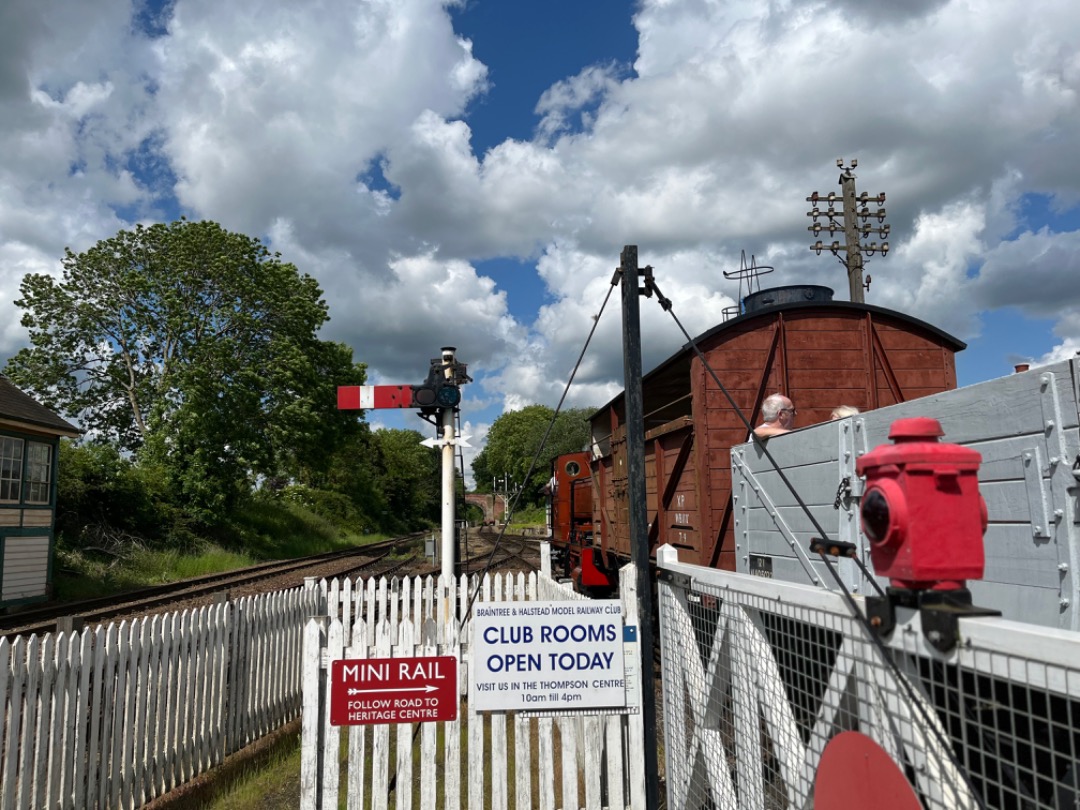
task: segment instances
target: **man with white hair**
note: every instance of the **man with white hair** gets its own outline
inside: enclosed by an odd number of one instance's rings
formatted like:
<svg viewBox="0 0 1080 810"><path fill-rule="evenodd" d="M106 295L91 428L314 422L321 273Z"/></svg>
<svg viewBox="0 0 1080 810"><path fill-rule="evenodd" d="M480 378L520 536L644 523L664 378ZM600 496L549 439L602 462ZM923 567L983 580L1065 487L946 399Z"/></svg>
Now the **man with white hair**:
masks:
<svg viewBox="0 0 1080 810"><path fill-rule="evenodd" d="M762 404L762 413L763 423L754 429L754 435L763 438L788 432L794 427L794 420L797 412L789 398L779 393L774 393L766 398Z"/></svg>

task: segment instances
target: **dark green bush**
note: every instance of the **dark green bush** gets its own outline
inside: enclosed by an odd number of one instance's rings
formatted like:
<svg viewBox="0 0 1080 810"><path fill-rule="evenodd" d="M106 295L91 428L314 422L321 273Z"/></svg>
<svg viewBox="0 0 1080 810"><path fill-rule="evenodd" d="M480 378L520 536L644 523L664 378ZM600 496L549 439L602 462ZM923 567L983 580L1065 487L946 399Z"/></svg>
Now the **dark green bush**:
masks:
<svg viewBox="0 0 1080 810"><path fill-rule="evenodd" d="M299 505L319 516L361 534L372 532L376 527L374 521L364 514L349 497L341 493L299 485L292 485L281 488L277 493L277 498L285 502Z"/></svg>
<svg viewBox="0 0 1080 810"><path fill-rule="evenodd" d="M164 472L153 466L134 464L110 445L90 443L79 444L64 439L60 447L57 487L57 531L69 543L77 545L95 545L105 536L125 536L150 543L161 542L189 544L190 538L182 514L172 501Z"/></svg>

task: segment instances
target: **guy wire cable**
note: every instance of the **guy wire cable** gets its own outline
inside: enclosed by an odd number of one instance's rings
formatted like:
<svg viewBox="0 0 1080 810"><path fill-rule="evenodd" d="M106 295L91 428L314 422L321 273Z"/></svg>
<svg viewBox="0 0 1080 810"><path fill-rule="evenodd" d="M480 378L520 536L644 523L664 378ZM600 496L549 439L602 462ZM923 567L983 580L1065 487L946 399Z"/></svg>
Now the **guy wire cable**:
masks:
<svg viewBox="0 0 1080 810"><path fill-rule="evenodd" d="M827 555L819 553L826 567L840 589L854 619L862 625L871 639L881 658L890 669L918 713L927 729L936 739L939 746L944 749L978 807L985 806L956 755L949 740L945 739L939 726L928 717L926 708L916 692L914 686L901 671L868 619L861 611ZM732 408L747 428L754 443L759 446L780 478L823 539L828 542L828 536L766 447L766 442L753 432L753 427L717 375L707 362L703 353L674 313L670 299L665 298L654 281L651 266L646 266L645 271L646 297L654 291L662 309L669 312L703 366L730 404ZM859 567L883 597L884 593L871 574L856 557Z"/></svg>
<svg viewBox="0 0 1080 810"><path fill-rule="evenodd" d="M613 279L599 311L592 319L593 323L591 328L565 386L552 418L539 444L525 476L525 484L527 484L536 466L540 454L544 448L563 405L600 321L602 315L619 281L617 275ZM481 580L490 568L492 561L502 541L512 516L524 489L524 484L514 496L488 559L472 591L465 611L459 623L459 633L466 619L471 613L471 609L478 594Z"/></svg>

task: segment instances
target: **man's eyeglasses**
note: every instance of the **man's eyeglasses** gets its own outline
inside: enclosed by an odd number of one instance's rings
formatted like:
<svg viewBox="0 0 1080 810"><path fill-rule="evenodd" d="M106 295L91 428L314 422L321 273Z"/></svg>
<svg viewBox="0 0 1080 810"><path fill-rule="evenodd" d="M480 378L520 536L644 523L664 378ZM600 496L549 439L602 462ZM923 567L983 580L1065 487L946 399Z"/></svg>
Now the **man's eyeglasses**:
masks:
<svg viewBox="0 0 1080 810"><path fill-rule="evenodd" d="M793 416L797 414L797 410L794 408L782 408L781 407L780 412L788 412L792 414Z"/></svg>

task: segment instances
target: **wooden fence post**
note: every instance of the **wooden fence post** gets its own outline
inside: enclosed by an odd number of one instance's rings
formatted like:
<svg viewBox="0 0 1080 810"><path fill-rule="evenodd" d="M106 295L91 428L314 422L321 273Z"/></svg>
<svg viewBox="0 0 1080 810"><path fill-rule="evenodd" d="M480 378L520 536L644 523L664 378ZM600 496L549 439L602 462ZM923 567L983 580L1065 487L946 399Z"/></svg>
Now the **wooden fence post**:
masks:
<svg viewBox="0 0 1080 810"><path fill-rule="evenodd" d="M304 628L302 674L303 694L302 717L301 789L300 810L320 810L321 743L320 734L322 723L322 700L323 682L321 666L326 633L327 617L311 617Z"/></svg>

